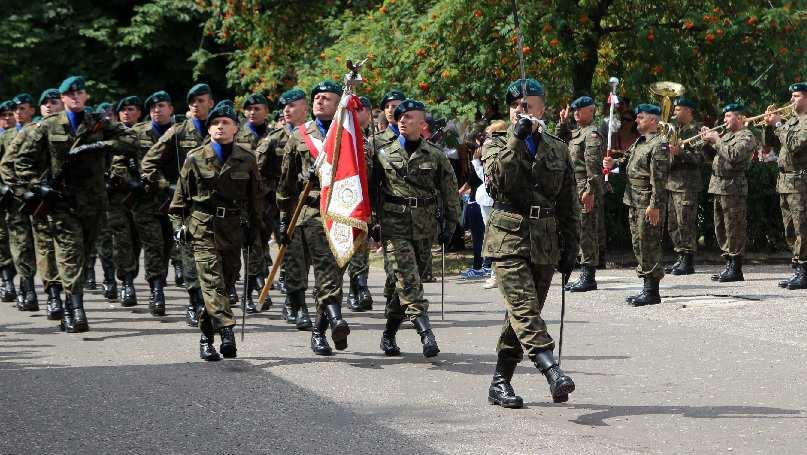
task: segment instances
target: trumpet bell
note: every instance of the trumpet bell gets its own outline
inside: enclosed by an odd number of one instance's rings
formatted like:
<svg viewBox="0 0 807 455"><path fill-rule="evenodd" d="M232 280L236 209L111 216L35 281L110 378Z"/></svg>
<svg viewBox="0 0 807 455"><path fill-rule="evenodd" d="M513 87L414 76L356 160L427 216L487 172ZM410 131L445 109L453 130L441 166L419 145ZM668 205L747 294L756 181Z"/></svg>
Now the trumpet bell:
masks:
<svg viewBox="0 0 807 455"><path fill-rule="evenodd" d="M685 88L682 84L669 81L660 81L650 85L649 89L652 94L661 97L678 97L683 95L685 91Z"/></svg>

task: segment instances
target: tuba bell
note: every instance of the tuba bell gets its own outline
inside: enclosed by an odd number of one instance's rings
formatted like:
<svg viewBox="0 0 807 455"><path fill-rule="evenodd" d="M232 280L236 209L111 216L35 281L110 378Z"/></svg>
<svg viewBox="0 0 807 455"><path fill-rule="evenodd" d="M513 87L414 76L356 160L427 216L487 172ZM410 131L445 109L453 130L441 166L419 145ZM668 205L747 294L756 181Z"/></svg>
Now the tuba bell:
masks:
<svg viewBox="0 0 807 455"><path fill-rule="evenodd" d="M671 116L672 110L673 99L682 96L685 91L685 87L681 84L668 81L661 81L649 85L649 92L660 99L662 112L659 124L659 132L667 137L668 142L672 145L677 145L679 140L677 131L674 125L669 122Z"/></svg>

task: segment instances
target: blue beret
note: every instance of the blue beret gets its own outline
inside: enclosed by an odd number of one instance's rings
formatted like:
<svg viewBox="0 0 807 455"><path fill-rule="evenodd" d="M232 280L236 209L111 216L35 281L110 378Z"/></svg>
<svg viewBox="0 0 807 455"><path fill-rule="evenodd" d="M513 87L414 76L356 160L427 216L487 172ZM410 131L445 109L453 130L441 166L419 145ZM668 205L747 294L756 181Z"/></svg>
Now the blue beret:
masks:
<svg viewBox="0 0 807 455"><path fill-rule="evenodd" d="M316 94L321 93L327 92L334 93L340 96L342 95L342 87L336 82L332 80L324 80L318 84L312 89L311 94L312 100Z"/></svg>
<svg viewBox="0 0 807 455"><path fill-rule="evenodd" d="M372 109L371 103L368 97L364 96L362 96L358 99L360 99L361 103L364 107L368 109Z"/></svg>
<svg viewBox="0 0 807 455"><path fill-rule="evenodd" d="M134 106L141 110L142 110L142 104L140 98L136 96L129 96L123 98L119 100L115 108L115 112L120 112L124 106Z"/></svg>
<svg viewBox="0 0 807 455"><path fill-rule="evenodd" d="M186 101L189 105L194 97L203 95L208 94L212 95L212 91L208 85L204 83L198 83L191 88L187 93L186 97Z"/></svg>
<svg viewBox="0 0 807 455"><path fill-rule="evenodd" d="M684 97L676 97L673 103L674 106L681 106L688 107L694 110L697 106L694 100Z"/></svg>
<svg viewBox="0 0 807 455"><path fill-rule="evenodd" d="M594 104L594 100L592 97L584 95L574 100L570 105L571 108L575 110L585 107L590 106Z"/></svg>
<svg viewBox="0 0 807 455"><path fill-rule="evenodd" d="M523 97L522 88L523 90L523 79L518 79L520 80L513 81L508 87L506 94L506 101L509 106L512 102ZM526 81L526 86L527 96L544 96L545 94L544 88L542 84L536 80L529 77Z"/></svg>
<svg viewBox="0 0 807 455"><path fill-rule="evenodd" d="M385 94L381 100L380 105L381 109L384 109L387 102L395 100L399 101L403 101L407 99L405 95L402 91L398 90L391 90Z"/></svg>
<svg viewBox="0 0 807 455"><path fill-rule="evenodd" d="M800 83L795 83L789 86L789 90L791 93L796 91L803 92L807 92L807 82L798 82Z"/></svg>
<svg viewBox="0 0 807 455"><path fill-rule="evenodd" d="M722 110L724 114L728 112L744 112L746 107L742 104L738 102L733 102L735 103L730 103L725 106Z"/></svg>
<svg viewBox="0 0 807 455"><path fill-rule="evenodd" d="M59 89L60 94L64 94L73 91L84 90L86 82L82 76L69 76L60 84Z"/></svg>
<svg viewBox="0 0 807 455"><path fill-rule="evenodd" d="M17 95L12 99L12 102L16 105L24 104L26 103L30 105L34 105L34 100L32 96L30 94L26 93L22 93Z"/></svg>
<svg viewBox="0 0 807 455"><path fill-rule="evenodd" d="M400 118L403 113L411 111L425 111L426 107L422 102L416 100L410 99L406 99L399 104L394 111L394 118L396 121Z"/></svg>
<svg viewBox="0 0 807 455"><path fill-rule="evenodd" d="M160 102L166 102L171 103L172 99L168 93L162 90L155 92L148 97L144 102L144 106L146 110L150 110L153 105Z"/></svg>
<svg viewBox="0 0 807 455"><path fill-rule="evenodd" d="M646 103L642 103L635 107L635 114L637 115L642 112L655 115L661 115L661 108L657 105Z"/></svg>
<svg viewBox="0 0 807 455"><path fill-rule="evenodd" d="M96 106L95 111L97 113L107 113L105 112L114 108L113 104L109 102L101 102Z"/></svg>
<svg viewBox="0 0 807 455"><path fill-rule="evenodd" d="M7 100L0 103L0 112L13 111L14 109L14 104L11 100Z"/></svg>
<svg viewBox="0 0 807 455"><path fill-rule="evenodd" d="M268 100L263 94L259 93L255 93L246 97L243 103L243 109L245 109L252 105L257 104L265 104L268 109L269 104Z"/></svg>
<svg viewBox="0 0 807 455"><path fill-rule="evenodd" d="M51 88L43 91L39 99L39 105L43 105L46 100L53 99L60 99L60 94L57 88Z"/></svg>
<svg viewBox="0 0 807 455"><path fill-rule="evenodd" d="M282 93L278 101L279 105L282 107L292 102L305 98L305 94L304 91L298 88L293 88Z"/></svg>
<svg viewBox="0 0 807 455"><path fill-rule="evenodd" d="M231 119L236 123L238 123L238 118L234 103L230 100L225 99L217 103L208 115L207 124L206 126L209 127L211 123L215 118L222 117L226 117Z"/></svg>

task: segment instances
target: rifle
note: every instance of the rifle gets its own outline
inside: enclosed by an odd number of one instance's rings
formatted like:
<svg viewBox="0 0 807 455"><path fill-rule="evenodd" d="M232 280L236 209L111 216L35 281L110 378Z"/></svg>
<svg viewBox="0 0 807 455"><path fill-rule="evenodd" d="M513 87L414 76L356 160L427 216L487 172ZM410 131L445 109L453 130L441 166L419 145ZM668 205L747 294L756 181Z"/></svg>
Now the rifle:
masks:
<svg viewBox="0 0 807 455"><path fill-rule="evenodd" d="M445 243L441 241L441 320L445 320L445 309L444 307L445 299ZM446 221L444 203L442 198L438 198L437 212L436 214L440 228L440 233L445 232L446 228Z"/></svg>

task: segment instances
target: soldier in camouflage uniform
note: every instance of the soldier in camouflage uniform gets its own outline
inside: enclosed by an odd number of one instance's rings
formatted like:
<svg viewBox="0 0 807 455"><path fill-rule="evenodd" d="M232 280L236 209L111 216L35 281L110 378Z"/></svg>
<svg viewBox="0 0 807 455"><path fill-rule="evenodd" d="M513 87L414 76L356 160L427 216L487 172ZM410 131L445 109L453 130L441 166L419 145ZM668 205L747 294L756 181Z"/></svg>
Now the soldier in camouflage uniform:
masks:
<svg viewBox="0 0 807 455"><path fill-rule="evenodd" d="M554 402L565 402L575 388L574 381L560 369L553 355L554 343L541 314L556 266L567 277L573 269L578 250L580 213L573 168L566 143L543 131L544 87L535 78L511 82L506 93L512 127L506 132L496 132L483 144L482 159L489 193L495 201L488 223L483 252L491 258L506 310L506 315L497 347L498 358L488 397L488 402L509 408L523 407L523 399L515 394L511 382L516 366L526 354L547 379Z"/></svg>
<svg viewBox="0 0 807 455"><path fill-rule="evenodd" d="M704 157L698 147L688 144L682 147L671 148L670 171L667 184L668 195L667 208L667 217L668 229L677 257L677 261L664 271L675 275L687 275L695 272L693 257L697 247L697 219L699 195L703 188L701 169ZM699 133L701 124L694 120L695 101L679 96L674 101L675 124L679 138L693 137Z"/></svg>
<svg viewBox="0 0 807 455"><path fill-rule="evenodd" d="M745 126L743 114L744 106L738 103L729 103L723 110L726 129L722 134L712 131L703 133L702 137L705 143L704 152L712 161L712 176L709 183L708 193L714 195L714 221L716 237L726 263L725 270L711 277L713 281L725 282L744 281L742 269L742 258L745 253L747 236L746 201L748 186L746 174L754 153L759 146L751 131Z"/></svg>
<svg viewBox="0 0 807 455"><path fill-rule="evenodd" d="M7 100L0 102L0 134L7 129L12 128L15 124L14 115L14 103L10 100Z"/></svg>
<svg viewBox="0 0 807 455"><path fill-rule="evenodd" d="M411 321L420 335L424 357L434 357L440 352L428 316L428 302L424 297L421 275L424 239L431 239L438 230L437 208L442 206L444 221L440 227L439 240L444 243L449 241L458 222L459 212L456 177L444 153L437 147L420 136L425 123L425 104L408 98L397 106L394 115L400 134L396 140L379 145L377 141L370 153L373 158L370 189L376 216L380 223L381 240L384 246L385 271L394 279L395 288L392 298L388 298L385 310L386 322L380 344L381 350L388 356L399 355L400 351L395 338L404 317Z"/></svg>
<svg viewBox="0 0 807 455"><path fill-rule="evenodd" d="M136 149L134 134L121 125L112 123L96 114L85 112L84 107L89 96L85 90L84 78L72 75L64 80L59 88L66 111L43 119L18 150L15 171L20 183L28 185L30 191L49 204L48 220L56 249L57 266L68 297L62 322L63 329L69 332L83 332L89 329L83 303L83 285L90 251L94 247L101 218L107 206L104 178L104 156L108 153L134 153Z"/></svg>
<svg viewBox="0 0 807 455"><path fill-rule="evenodd" d="M277 202L280 209L279 243L287 245L286 260L286 297L298 311L297 328L303 328L307 314L305 295L309 268L313 265L315 282L318 292L316 321L312 329L311 348L316 355L332 355L332 350L325 337L325 332L330 325L332 339L337 350L347 349L347 339L350 329L341 312L344 268L339 267L327 241L320 213L320 184L318 176L312 176L312 190L308 196L291 239L286 237L287 227L313 162L320 153L324 153L324 141L342 94L342 87L333 81L325 80L313 88L311 92L314 119L297 128L285 147L280 178L277 190Z"/></svg>
<svg viewBox="0 0 807 455"><path fill-rule="evenodd" d="M208 114L214 105L211 89L207 84L201 83L195 85L188 91L186 99L190 116L180 123L176 123L169 127L143 157L140 164L141 175L144 181L146 191L154 194L174 190L179 175L179 171L189 151L203 145L209 139L205 124ZM191 326L198 326L197 314L202 311L205 304L200 286L196 276L196 265L190 245L180 245L179 249L183 264L183 279L189 295L189 303L185 312L186 322Z"/></svg>
<svg viewBox="0 0 807 455"><path fill-rule="evenodd" d="M580 229L580 258L581 272L577 282L567 284L567 290L574 292L585 292L597 289L596 276L596 268L599 262L599 223L598 218L600 205L604 203L603 177L601 166L603 155L603 139L593 121L595 107L593 97L581 96L573 101L568 108L573 110L577 129L571 130L568 121L568 109L561 110L561 121L558 128L558 136L569 143L569 152L573 163L578 195L582 209Z"/></svg>
<svg viewBox="0 0 807 455"><path fill-rule="evenodd" d="M168 200L171 196L168 190L152 187L147 193L140 169L140 162L148 151L172 125L171 117L173 113L170 95L164 91L157 91L145 100L144 106L151 120L135 124L132 128L137 137L138 151L136 155L115 157L111 167L112 181L121 197L121 209L126 211L126 219L131 219L131 225L134 230L133 238L137 238L139 245L138 250L142 247L144 258L145 277L150 287L149 310L153 316L165 316L165 300L164 291L168 269L168 263L173 243L171 224L167 217ZM132 252L130 260L138 261L138 256ZM136 266L130 270L136 272Z"/></svg>
<svg viewBox="0 0 807 455"><path fill-rule="evenodd" d="M16 270L14 266L9 245L9 236L6 221L6 211L11 202L12 193L7 191L10 188L2 188L5 192L3 198L3 206L0 210L0 277L2 284L0 287L0 298L5 302L14 302L17 297L16 289L13 281L16 274ZM9 100L0 102L0 134L4 133L9 125L13 131L14 114L13 103ZM4 181L2 185L7 185Z"/></svg>
<svg viewBox="0 0 807 455"><path fill-rule="evenodd" d="M617 161L609 157L604 158L603 166L611 169L617 164L625 169L626 184L622 202L629 207L629 222L632 240L633 250L638 262L637 275L644 280L643 290L637 295L628 297L625 301L634 306L660 304L659 283L663 276L661 234L661 210L665 207L667 194L666 188L669 170L669 156L670 152L666 137L658 132L661 110L658 106L650 104L639 104L636 108L636 121L638 130L641 135L628 149L625 157Z"/></svg>
<svg viewBox="0 0 807 455"><path fill-rule="evenodd" d="M118 291L114 259L114 246L113 233L109 225L106 211L102 216L95 247L91 250L89 262L86 268L86 278L85 289L93 290L97 289L95 266L96 259L100 256L103 274L102 289L102 294L110 302L115 301L118 297ZM118 121L111 113L114 111L114 107L111 103L103 102L95 107L95 112L104 118L112 122ZM111 162L106 155L105 170L108 171Z"/></svg>
<svg viewBox="0 0 807 455"><path fill-rule="evenodd" d="M785 238L793 253L792 263L794 271L793 276L779 283L780 287L792 290L799 289L807 289L807 82L793 83L789 88L794 111L793 117L784 122L778 114L767 114L765 120L780 144L778 161L779 171L777 182L777 191L780 195L780 203L785 231ZM773 135L766 134L766 138Z"/></svg>
<svg viewBox="0 0 807 455"><path fill-rule="evenodd" d="M220 352L226 358L236 358L237 350L233 329L236 323L225 288L235 280L240 268L240 253L243 245L252 243L256 234L263 230L261 217L260 178L254 153L234 142L238 127L238 117L230 100L221 101L211 112L206 125L211 140L204 145L191 150L184 162L170 209L172 221L178 228L176 236L178 241L190 244L196 263L198 278L204 297L204 309L199 313L200 341L200 357L207 361L219 360L219 355L213 344L216 331L221 337Z"/></svg>

